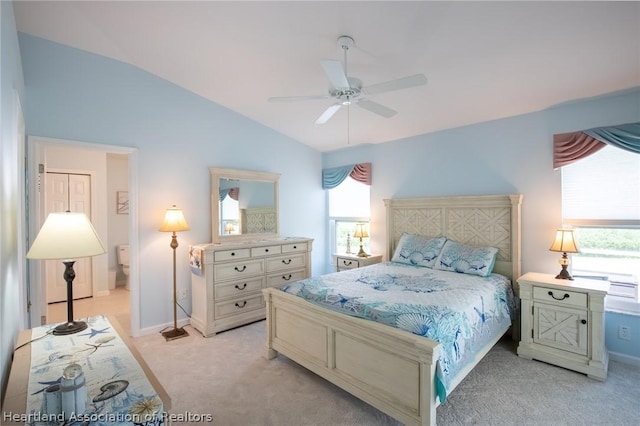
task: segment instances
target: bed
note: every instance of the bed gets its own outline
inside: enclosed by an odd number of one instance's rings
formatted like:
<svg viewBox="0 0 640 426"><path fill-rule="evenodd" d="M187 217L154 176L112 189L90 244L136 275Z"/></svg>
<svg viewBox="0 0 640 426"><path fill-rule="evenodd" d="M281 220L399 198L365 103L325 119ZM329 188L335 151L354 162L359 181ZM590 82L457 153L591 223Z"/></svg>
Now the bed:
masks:
<svg viewBox="0 0 640 426"><path fill-rule="evenodd" d="M451 392L506 332L511 324L503 322L488 334L464 365L452 367L449 363L451 346L404 329L361 317L361 313L346 312L333 306L324 306L310 295L317 281L336 279L346 281L364 277L368 284L379 285L380 275L399 276L398 267L411 283L417 275L426 275L439 281L443 276L484 275L480 273L461 274L424 267L416 268L408 262L387 262L379 265L318 277L285 287L264 289L267 308L267 333L265 356L271 360L280 353L407 425L436 425L436 408L446 394ZM386 200L387 246L386 260L401 260L400 253L407 235L431 241L439 238L466 246L497 248L490 277L506 277L512 284L520 274L520 213L522 194L491 196L439 197ZM439 255L429 260L455 269L451 261ZM313 300L306 300L295 293L302 293ZM377 317L388 317L378 312ZM346 301L354 295L346 295ZM338 289L336 295L345 289Z"/></svg>

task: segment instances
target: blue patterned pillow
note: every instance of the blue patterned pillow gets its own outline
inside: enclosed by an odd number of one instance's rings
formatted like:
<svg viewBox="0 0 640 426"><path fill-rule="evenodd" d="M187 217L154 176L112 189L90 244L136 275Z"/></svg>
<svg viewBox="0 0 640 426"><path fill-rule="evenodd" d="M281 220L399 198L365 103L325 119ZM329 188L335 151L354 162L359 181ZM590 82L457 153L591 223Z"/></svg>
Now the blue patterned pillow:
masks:
<svg viewBox="0 0 640 426"><path fill-rule="evenodd" d="M497 257L498 249L491 247L475 247L461 244L451 240L447 240L436 262L434 269L442 270L481 276L486 277L492 272Z"/></svg>
<svg viewBox="0 0 640 426"><path fill-rule="evenodd" d="M413 234L403 233L396 248L395 252L391 260L396 262L433 268L436 260L440 252L446 241L446 237L432 238L425 237Z"/></svg>

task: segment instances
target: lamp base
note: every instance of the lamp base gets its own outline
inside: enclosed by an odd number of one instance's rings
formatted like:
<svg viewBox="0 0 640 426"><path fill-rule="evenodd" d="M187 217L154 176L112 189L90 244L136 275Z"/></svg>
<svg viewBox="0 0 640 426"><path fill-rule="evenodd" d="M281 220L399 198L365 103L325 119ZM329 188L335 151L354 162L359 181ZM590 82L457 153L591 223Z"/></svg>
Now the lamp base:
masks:
<svg viewBox="0 0 640 426"><path fill-rule="evenodd" d="M81 331L87 329L88 326L86 322L82 321L70 321L72 322L67 322L59 325L55 327L52 334L57 335L64 335L73 334Z"/></svg>
<svg viewBox="0 0 640 426"><path fill-rule="evenodd" d="M174 328L174 329L163 332L162 333L163 337L164 336L166 341L169 341L177 339L188 336L189 335L187 331L182 328Z"/></svg>
<svg viewBox="0 0 640 426"><path fill-rule="evenodd" d="M569 273L566 265L562 265L562 269L558 275L554 278L558 279L573 280L573 278Z"/></svg>

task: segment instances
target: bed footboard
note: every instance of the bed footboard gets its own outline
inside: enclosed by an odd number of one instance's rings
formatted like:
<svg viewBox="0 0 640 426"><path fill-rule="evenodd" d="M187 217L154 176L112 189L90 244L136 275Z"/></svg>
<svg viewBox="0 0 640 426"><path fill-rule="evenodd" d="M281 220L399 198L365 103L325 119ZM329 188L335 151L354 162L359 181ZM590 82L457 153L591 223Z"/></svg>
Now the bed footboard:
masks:
<svg viewBox="0 0 640 426"><path fill-rule="evenodd" d="M280 353L383 412L408 425L435 425L437 404L434 381L440 346L437 342L391 327L324 309L297 297L272 288L263 290L266 303L267 338L265 349L265 358L272 359Z"/></svg>

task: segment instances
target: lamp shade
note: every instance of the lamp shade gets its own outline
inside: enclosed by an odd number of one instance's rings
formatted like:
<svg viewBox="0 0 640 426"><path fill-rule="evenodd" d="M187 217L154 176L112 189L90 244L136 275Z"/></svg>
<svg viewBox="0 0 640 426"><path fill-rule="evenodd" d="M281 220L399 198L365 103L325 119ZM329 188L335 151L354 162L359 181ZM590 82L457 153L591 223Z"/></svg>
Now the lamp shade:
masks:
<svg viewBox="0 0 640 426"><path fill-rule="evenodd" d="M549 250L557 252L574 253L578 253L579 251L578 247L575 240L573 230L563 229L557 230L555 239L552 244Z"/></svg>
<svg viewBox="0 0 640 426"><path fill-rule="evenodd" d="M365 238L369 237L369 235L364 225L365 224L356 224L356 229L353 235L353 237L358 238Z"/></svg>
<svg viewBox="0 0 640 426"><path fill-rule="evenodd" d="M61 212L49 214L27 254L27 258L34 259L73 259L93 256L105 253L104 247L89 219L84 213Z"/></svg>
<svg viewBox="0 0 640 426"><path fill-rule="evenodd" d="M182 210L173 205L171 208L167 209L163 222L158 231L165 232L175 232L186 231L190 229L187 223Z"/></svg>

